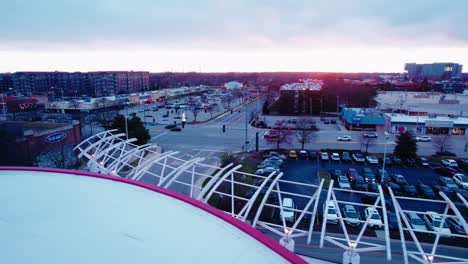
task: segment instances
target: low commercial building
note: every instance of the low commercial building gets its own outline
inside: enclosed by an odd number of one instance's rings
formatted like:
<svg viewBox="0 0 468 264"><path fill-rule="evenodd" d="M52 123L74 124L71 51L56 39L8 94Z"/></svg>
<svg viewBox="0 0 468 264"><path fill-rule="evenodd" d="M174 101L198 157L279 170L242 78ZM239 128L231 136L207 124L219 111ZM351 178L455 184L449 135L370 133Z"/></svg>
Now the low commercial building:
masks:
<svg viewBox="0 0 468 264"><path fill-rule="evenodd" d="M368 108L342 108L340 114L340 118L343 124L348 130L367 131L375 131L379 129L384 127L386 123L385 117L381 112L374 109Z"/></svg>
<svg viewBox="0 0 468 264"><path fill-rule="evenodd" d="M468 117L446 116L438 116L434 115L420 116L412 116L401 114L392 113L387 115L390 120L390 133L401 133L407 131L417 134L448 135L465 135L468 130Z"/></svg>
<svg viewBox="0 0 468 264"><path fill-rule="evenodd" d="M31 122L15 121L0 121L0 132L1 130L0 144L2 148L2 164L19 165L33 165L36 158L42 151L49 150L60 145L75 145L81 142L80 122L74 120L70 123Z"/></svg>

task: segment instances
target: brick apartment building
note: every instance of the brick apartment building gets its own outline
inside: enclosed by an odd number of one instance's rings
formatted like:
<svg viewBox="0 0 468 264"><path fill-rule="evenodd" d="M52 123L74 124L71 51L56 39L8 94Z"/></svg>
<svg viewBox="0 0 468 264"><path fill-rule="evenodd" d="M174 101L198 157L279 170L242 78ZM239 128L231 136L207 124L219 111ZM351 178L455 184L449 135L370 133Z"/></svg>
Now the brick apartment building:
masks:
<svg viewBox="0 0 468 264"><path fill-rule="evenodd" d="M27 95L32 94L49 94L56 97L67 96L76 96L85 95L97 97L145 91L149 89L149 72L137 71L102 71L98 72L18 72L11 74L11 80L12 88L16 91Z"/></svg>

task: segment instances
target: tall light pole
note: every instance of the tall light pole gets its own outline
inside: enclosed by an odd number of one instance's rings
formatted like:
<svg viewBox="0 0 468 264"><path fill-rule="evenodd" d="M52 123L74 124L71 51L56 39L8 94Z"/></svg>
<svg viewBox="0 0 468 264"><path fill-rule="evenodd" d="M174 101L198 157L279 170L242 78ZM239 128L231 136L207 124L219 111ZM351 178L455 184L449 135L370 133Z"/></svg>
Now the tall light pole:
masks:
<svg viewBox="0 0 468 264"><path fill-rule="evenodd" d="M128 122L127 120L128 116L128 112L127 107L128 103L126 103L125 106L125 121L126 137L127 141L128 139Z"/></svg>
<svg viewBox="0 0 468 264"><path fill-rule="evenodd" d="M248 139L248 109L247 105L243 106L245 107L245 151L248 152L248 142L249 144Z"/></svg>
<svg viewBox="0 0 468 264"><path fill-rule="evenodd" d="M385 165L386 159L387 145L388 139L390 134L388 132L384 132L385 137L384 148L384 153L382 169L382 178L385 173Z"/></svg>

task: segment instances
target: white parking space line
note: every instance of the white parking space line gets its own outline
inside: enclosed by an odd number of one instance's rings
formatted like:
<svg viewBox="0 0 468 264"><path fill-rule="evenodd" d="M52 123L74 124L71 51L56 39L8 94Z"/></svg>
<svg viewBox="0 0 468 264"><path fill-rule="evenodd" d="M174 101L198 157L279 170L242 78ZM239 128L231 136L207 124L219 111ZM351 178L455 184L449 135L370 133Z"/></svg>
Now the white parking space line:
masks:
<svg viewBox="0 0 468 264"><path fill-rule="evenodd" d="M152 140L162 136L168 133L169 132L164 132L156 136L154 136L150 139Z"/></svg>

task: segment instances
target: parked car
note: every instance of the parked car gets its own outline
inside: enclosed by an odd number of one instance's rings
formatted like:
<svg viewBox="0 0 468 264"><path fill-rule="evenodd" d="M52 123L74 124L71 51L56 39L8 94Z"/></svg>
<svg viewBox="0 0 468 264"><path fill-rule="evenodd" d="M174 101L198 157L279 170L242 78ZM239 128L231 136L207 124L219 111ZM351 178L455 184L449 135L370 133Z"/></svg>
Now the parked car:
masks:
<svg viewBox="0 0 468 264"><path fill-rule="evenodd" d="M286 156L277 152L270 152L268 156L269 157L275 157L285 160L286 158Z"/></svg>
<svg viewBox="0 0 468 264"><path fill-rule="evenodd" d="M350 182L353 183L357 175L358 177L359 175L356 169L352 168L348 168L347 172L347 176L348 176Z"/></svg>
<svg viewBox="0 0 468 264"><path fill-rule="evenodd" d="M365 218L368 219L369 219L368 224L369 227L374 228L381 228L383 227L383 223L379 213L376 208L368 207L364 210Z"/></svg>
<svg viewBox="0 0 468 264"><path fill-rule="evenodd" d="M321 160L326 161L324 160L328 161L329 160L329 156L327 152L321 152L320 157L321 155Z"/></svg>
<svg viewBox="0 0 468 264"><path fill-rule="evenodd" d="M352 140L350 136L348 135L341 135L343 136L338 136L337 139L337 141L350 141Z"/></svg>
<svg viewBox="0 0 468 264"><path fill-rule="evenodd" d="M278 168L270 167L265 167L267 168L259 169L257 170L255 174L258 175L267 176L271 174L273 172L279 173L280 172Z"/></svg>
<svg viewBox="0 0 468 264"><path fill-rule="evenodd" d="M445 151L441 152L436 152L435 155L438 156L454 157L456 157L456 154L448 151Z"/></svg>
<svg viewBox="0 0 468 264"><path fill-rule="evenodd" d="M392 160L393 160L393 164L396 165L402 165L403 163L401 159L397 157L393 157Z"/></svg>
<svg viewBox="0 0 468 264"><path fill-rule="evenodd" d="M406 179L403 175L399 174L391 174L390 176L392 181L398 184L399 185L404 186L402 185L407 185L408 183Z"/></svg>
<svg viewBox="0 0 468 264"><path fill-rule="evenodd" d="M279 136L277 132L272 130L269 130L265 132L263 138L264 136L264 139L270 140L272 141L277 140Z"/></svg>
<svg viewBox="0 0 468 264"><path fill-rule="evenodd" d="M366 156L366 161L370 164L377 164L379 163L377 158L374 156Z"/></svg>
<svg viewBox="0 0 468 264"><path fill-rule="evenodd" d="M462 159L464 160L459 160L458 163L460 168L466 170L468 170L468 159Z"/></svg>
<svg viewBox="0 0 468 264"><path fill-rule="evenodd" d="M415 185L411 185L407 184L409 185L405 185L401 188L403 188L403 191L406 196L413 197L417 197L418 195L418 191Z"/></svg>
<svg viewBox="0 0 468 264"><path fill-rule="evenodd" d="M361 174L365 179L366 182L375 182L375 175L374 171L370 168L366 167L363 167L361 170Z"/></svg>
<svg viewBox="0 0 468 264"><path fill-rule="evenodd" d="M351 160L351 158L349 152L343 152L342 155L342 161L345 162L350 162Z"/></svg>
<svg viewBox="0 0 468 264"><path fill-rule="evenodd" d="M337 181L340 175L341 176L345 176L341 169L333 169L335 170L331 170L330 173L333 180Z"/></svg>
<svg viewBox="0 0 468 264"><path fill-rule="evenodd" d="M169 130L174 128L178 125L172 124L170 125L165 126L165 129L169 129Z"/></svg>
<svg viewBox="0 0 468 264"><path fill-rule="evenodd" d="M391 158L387 157L384 159L382 158L381 160L380 158L380 162L383 164L385 161L385 166L387 167L391 167L393 164L393 162Z"/></svg>
<svg viewBox="0 0 468 264"><path fill-rule="evenodd" d="M308 154L306 150L300 150L299 153L299 155L298 155L300 159L306 159L308 158Z"/></svg>
<svg viewBox="0 0 468 264"><path fill-rule="evenodd" d="M430 211L426 211L426 214L424 215L424 219L427 226L430 231L440 232L442 236L451 236L451 232L449 227L446 221L442 222L442 217L438 214L436 212Z"/></svg>
<svg viewBox="0 0 468 264"><path fill-rule="evenodd" d="M380 183L382 184L383 183L391 181L391 179L387 171L382 171L384 170L380 169L376 172L376 180Z"/></svg>
<svg viewBox="0 0 468 264"><path fill-rule="evenodd" d="M351 226L358 226L361 224L359 215L353 205L350 205L346 204L348 205L344 205L343 211L343 215L345 219L345 223Z"/></svg>
<svg viewBox="0 0 468 264"><path fill-rule="evenodd" d="M416 166L416 160L412 158L409 158L404 160L404 164L409 167L413 167Z"/></svg>
<svg viewBox="0 0 468 264"><path fill-rule="evenodd" d="M361 190L365 191L366 190L366 186L365 181L363 177L359 175L356 175L353 182L353 186L355 190Z"/></svg>
<svg viewBox="0 0 468 264"><path fill-rule="evenodd" d="M455 174L452 179L460 188L467 190L468 188L468 177L463 174L457 173L459 174Z"/></svg>
<svg viewBox="0 0 468 264"><path fill-rule="evenodd" d="M309 151L308 155L308 159L311 160L316 160L317 158L317 152L315 151Z"/></svg>
<svg viewBox="0 0 468 264"><path fill-rule="evenodd" d="M445 159L441 160L441 163L445 166L451 167L454 168L458 168L458 164L455 160L451 159Z"/></svg>
<svg viewBox="0 0 468 264"><path fill-rule="evenodd" d="M335 207L335 203L333 201L329 201L328 204L328 212L326 206L326 205L324 202L323 207L324 217L327 217L327 223L334 224L338 224L338 217L337 212Z"/></svg>
<svg viewBox="0 0 468 264"><path fill-rule="evenodd" d="M429 142L431 141L431 137L429 136L418 136L417 138L416 136L416 141L423 142Z"/></svg>
<svg viewBox="0 0 468 264"><path fill-rule="evenodd" d="M182 128L178 126L176 126L174 127L169 130L174 131L180 132L181 130L182 132Z"/></svg>
<svg viewBox="0 0 468 264"><path fill-rule="evenodd" d="M456 190L458 189L458 185L450 178L446 177L439 177L438 182L443 186L445 186L454 190Z"/></svg>
<svg viewBox="0 0 468 264"><path fill-rule="evenodd" d="M416 213L412 212L405 213L406 216L408 221L410 224L413 230L420 231L428 231L426 226L422 219Z"/></svg>
<svg viewBox="0 0 468 264"><path fill-rule="evenodd" d="M419 166L424 167L428 167L429 165L429 160L427 158L421 157L417 157L416 161Z"/></svg>
<svg viewBox="0 0 468 264"><path fill-rule="evenodd" d="M442 175L446 176L450 176L450 177L460 172L450 167L438 166L433 168L435 172L436 172Z"/></svg>
<svg viewBox="0 0 468 264"><path fill-rule="evenodd" d="M434 185L432 186L434 191L440 199L441 198L443 197L440 197L439 192L443 192L445 195L451 199L457 198L456 197L456 193L454 189L441 185Z"/></svg>
<svg viewBox="0 0 468 264"><path fill-rule="evenodd" d="M387 212L387 216L388 224L390 230L398 230L399 227L397 218L396 214L391 212Z"/></svg>
<svg viewBox="0 0 468 264"><path fill-rule="evenodd" d="M431 188L431 187L422 183L421 183L417 185L417 187L421 196L424 198L431 199L437 199L436 195L435 194Z"/></svg>
<svg viewBox="0 0 468 264"><path fill-rule="evenodd" d="M392 191L394 195L402 196L402 190L401 186L393 182L386 182L382 185L385 186L384 191L389 194L389 192L388 188L390 188Z"/></svg>
<svg viewBox="0 0 468 264"><path fill-rule="evenodd" d="M462 222L459 217L453 216L452 216L445 219L452 233L458 233L456 234L466 235L467 233L463 226Z"/></svg>
<svg viewBox="0 0 468 264"><path fill-rule="evenodd" d="M365 138L377 138L378 136L376 132L366 132L368 133L364 133L362 136Z"/></svg>
<svg viewBox="0 0 468 264"><path fill-rule="evenodd" d="M359 163L363 163L365 162L365 158L362 154L358 153L354 153L353 155L352 153L352 158L355 162Z"/></svg>
<svg viewBox="0 0 468 264"><path fill-rule="evenodd" d="M378 184L375 182L371 182L369 183L368 183L367 187L367 191L370 192L378 193L379 192L378 189L379 184Z"/></svg>
<svg viewBox="0 0 468 264"><path fill-rule="evenodd" d="M290 150L288 156L289 158L293 159L297 159L297 154L295 150Z"/></svg>
<svg viewBox="0 0 468 264"><path fill-rule="evenodd" d="M342 175L340 176L338 176L338 184L339 188L344 189L350 190L351 188L350 182L349 181L347 177Z"/></svg>
<svg viewBox="0 0 468 264"><path fill-rule="evenodd" d="M293 199L291 198L283 198L282 203L283 211L282 209L282 213L280 209L280 214L281 216L285 221L292 222L295 220L295 216L294 209L295 208Z"/></svg>
<svg viewBox="0 0 468 264"><path fill-rule="evenodd" d="M330 122L331 124L335 124L338 122L334 119L331 119Z"/></svg>
<svg viewBox="0 0 468 264"><path fill-rule="evenodd" d="M340 161L340 155L337 153L332 153L331 158L331 160L336 161Z"/></svg>

